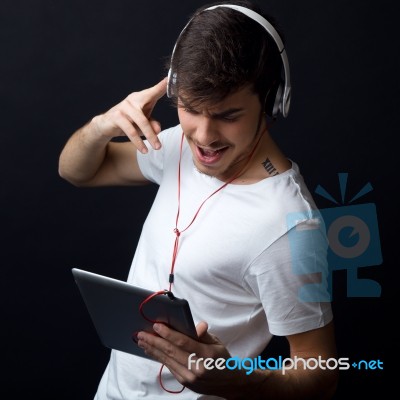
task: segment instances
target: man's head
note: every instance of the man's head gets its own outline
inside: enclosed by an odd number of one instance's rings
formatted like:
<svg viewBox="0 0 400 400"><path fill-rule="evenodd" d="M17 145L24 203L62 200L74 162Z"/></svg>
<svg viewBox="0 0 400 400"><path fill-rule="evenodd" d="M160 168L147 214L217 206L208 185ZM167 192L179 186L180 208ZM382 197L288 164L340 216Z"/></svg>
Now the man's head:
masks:
<svg viewBox="0 0 400 400"><path fill-rule="evenodd" d="M220 102L229 95L240 90L245 87L250 87L258 96L260 103L267 111L272 110L276 92L282 81L282 59L277 45L274 40L262 26L247 15L227 7L220 7L209 10L205 10L209 5L197 11L179 37L172 57L170 67L173 72L170 78L170 83L174 93L173 99L176 103L179 99L192 108L209 107ZM245 1L235 1L215 4L230 4L245 7L258 13L272 23L271 17L267 17L256 7L252 3Z"/></svg>

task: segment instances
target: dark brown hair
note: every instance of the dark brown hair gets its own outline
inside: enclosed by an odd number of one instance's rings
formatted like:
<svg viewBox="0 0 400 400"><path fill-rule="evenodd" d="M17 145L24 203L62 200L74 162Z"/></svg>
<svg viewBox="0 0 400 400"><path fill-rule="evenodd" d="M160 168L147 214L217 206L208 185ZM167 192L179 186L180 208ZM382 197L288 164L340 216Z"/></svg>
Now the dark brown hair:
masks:
<svg viewBox="0 0 400 400"><path fill-rule="evenodd" d="M222 7L212 10L202 11L212 5L223 4L234 4L249 8L263 16L279 31L273 18L265 14L254 4L247 1L217 2L203 7L195 12L190 23L182 33L177 42L172 61L172 71L178 75L173 92L178 94L172 98L176 105L177 97L182 99L186 105L195 108L203 104L210 105L216 104L230 94L249 85L259 97L261 104L265 103L267 94L271 93L273 98L277 87L281 81L282 61L275 41L261 25L247 16L233 9ZM273 100L269 95L267 101Z"/></svg>

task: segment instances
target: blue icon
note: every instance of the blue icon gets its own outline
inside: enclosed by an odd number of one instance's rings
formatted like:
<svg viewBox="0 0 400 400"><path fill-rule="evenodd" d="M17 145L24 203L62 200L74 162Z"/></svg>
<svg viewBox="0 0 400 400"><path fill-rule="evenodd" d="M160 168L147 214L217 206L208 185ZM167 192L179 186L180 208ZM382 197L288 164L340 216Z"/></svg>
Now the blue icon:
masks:
<svg viewBox="0 0 400 400"><path fill-rule="evenodd" d="M312 211L313 215L305 215L305 213L293 213L288 215L287 222L290 229L289 239L293 260L293 272L297 274L311 274L320 273L319 282L305 284L299 291L299 298L303 301L326 301L326 297L323 293L326 287L332 300L334 289L332 285L332 272L338 270L347 270L347 297L381 297L381 285L373 279L361 279L358 275L358 268L378 265L382 263L382 257L377 216L375 204L371 203L361 204L349 204L372 190L372 185L368 182L345 206L345 199L348 173L340 173L339 178L341 193L341 202L336 201L322 186L318 185L315 192L320 195L338 205L337 207L319 209L319 211ZM317 262L313 264L308 256L307 266L301 260L301 256L304 252L304 246L304 245L311 242L315 250ZM308 225L313 229L304 229L304 223L298 224L302 220L308 221ZM326 250L327 265L323 264L323 251ZM325 245L321 233L322 229L325 233L327 241ZM299 240L300 232L304 237Z"/></svg>

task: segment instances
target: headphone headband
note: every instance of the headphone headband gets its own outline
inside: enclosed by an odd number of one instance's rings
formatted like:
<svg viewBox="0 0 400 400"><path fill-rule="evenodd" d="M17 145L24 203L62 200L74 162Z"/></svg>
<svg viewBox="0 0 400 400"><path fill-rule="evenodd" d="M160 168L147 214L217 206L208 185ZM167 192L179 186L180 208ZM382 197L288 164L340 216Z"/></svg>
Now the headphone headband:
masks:
<svg viewBox="0 0 400 400"><path fill-rule="evenodd" d="M201 11L202 12L212 10L223 7L232 9L242 13L258 23L265 29L275 42L281 56L284 72L284 85L278 89L277 96L275 100L274 109L272 113L274 118L279 111L280 111L285 118L288 114L290 106L291 93L290 72L287 54L283 43L277 31L264 17L252 10L242 6L227 4L222 5L217 5L209 7ZM174 46L171 57L171 66L168 73L167 96L172 97L173 93L172 86L176 84L177 76L176 72L172 72L172 63L176 47L182 34L197 14L190 19L181 32Z"/></svg>

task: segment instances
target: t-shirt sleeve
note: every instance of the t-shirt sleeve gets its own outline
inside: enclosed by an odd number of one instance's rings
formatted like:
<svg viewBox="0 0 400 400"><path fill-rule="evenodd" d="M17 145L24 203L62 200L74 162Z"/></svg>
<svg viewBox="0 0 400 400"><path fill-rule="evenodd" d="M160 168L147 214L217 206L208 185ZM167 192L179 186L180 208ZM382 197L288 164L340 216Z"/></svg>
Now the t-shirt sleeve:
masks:
<svg viewBox="0 0 400 400"><path fill-rule="evenodd" d="M139 167L144 177L151 182L158 184L161 183L164 173L166 165L166 161L174 161L179 154L179 149L182 132L180 125L161 131L158 137L162 145L160 150L154 150L146 139L145 143L148 149L148 153L143 154L137 150L137 158Z"/></svg>
<svg viewBox="0 0 400 400"><path fill-rule="evenodd" d="M320 224L309 221L304 221L295 226L278 239L258 256L250 266L245 277L245 281L249 288L261 301L267 317L270 332L275 335L284 336L322 327L333 319L328 284L327 242L325 233Z"/></svg>

